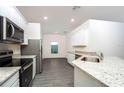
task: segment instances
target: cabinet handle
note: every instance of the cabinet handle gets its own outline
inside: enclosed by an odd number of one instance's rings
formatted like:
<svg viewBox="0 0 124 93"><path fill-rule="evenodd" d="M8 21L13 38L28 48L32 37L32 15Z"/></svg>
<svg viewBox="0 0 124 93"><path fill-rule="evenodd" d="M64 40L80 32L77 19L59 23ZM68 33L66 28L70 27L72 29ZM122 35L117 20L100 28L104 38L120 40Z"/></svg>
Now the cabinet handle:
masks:
<svg viewBox="0 0 124 93"><path fill-rule="evenodd" d="M13 37L15 33L15 29L13 25L12 24L10 25L12 28L12 33L11 37Z"/></svg>
<svg viewBox="0 0 124 93"><path fill-rule="evenodd" d="M25 70L31 66L32 64L31 62L30 64L24 67L23 69Z"/></svg>

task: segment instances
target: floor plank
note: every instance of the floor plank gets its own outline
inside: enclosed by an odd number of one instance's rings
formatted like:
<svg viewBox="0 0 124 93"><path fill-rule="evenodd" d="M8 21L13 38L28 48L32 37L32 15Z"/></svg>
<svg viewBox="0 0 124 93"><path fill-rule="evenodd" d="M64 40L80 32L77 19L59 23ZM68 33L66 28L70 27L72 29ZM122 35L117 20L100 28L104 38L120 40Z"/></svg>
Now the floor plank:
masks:
<svg viewBox="0 0 124 93"><path fill-rule="evenodd" d="M40 74L36 75L36 76L33 82L33 87L73 87L74 85L74 68L69 64L68 64L66 59L62 58L57 58L59 59L55 58L57 59L45 59L43 62L43 72Z"/></svg>

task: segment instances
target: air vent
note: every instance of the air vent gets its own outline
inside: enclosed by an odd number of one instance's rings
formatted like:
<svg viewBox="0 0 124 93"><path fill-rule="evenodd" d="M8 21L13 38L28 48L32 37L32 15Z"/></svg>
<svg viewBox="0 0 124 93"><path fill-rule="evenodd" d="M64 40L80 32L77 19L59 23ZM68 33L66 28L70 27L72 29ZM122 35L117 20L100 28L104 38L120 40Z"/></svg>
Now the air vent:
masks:
<svg viewBox="0 0 124 93"><path fill-rule="evenodd" d="M73 10L77 10L81 8L80 6L73 6L72 10L73 8Z"/></svg>

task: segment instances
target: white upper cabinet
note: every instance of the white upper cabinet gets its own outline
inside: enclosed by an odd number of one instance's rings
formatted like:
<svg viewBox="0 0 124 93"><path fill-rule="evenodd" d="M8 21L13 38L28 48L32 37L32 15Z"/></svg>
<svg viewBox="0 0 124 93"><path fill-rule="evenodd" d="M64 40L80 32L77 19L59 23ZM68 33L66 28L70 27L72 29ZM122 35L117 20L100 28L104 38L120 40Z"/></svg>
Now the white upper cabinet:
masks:
<svg viewBox="0 0 124 93"><path fill-rule="evenodd" d="M28 39L41 39L41 27L40 23L28 23L27 21L19 11L16 7L10 6L0 6L0 16L4 16L8 18L16 24L23 29L24 29L24 43L21 44L24 45L28 45Z"/></svg>
<svg viewBox="0 0 124 93"><path fill-rule="evenodd" d="M26 31L24 31L24 42L20 45L28 45L28 37L26 33Z"/></svg>
<svg viewBox="0 0 124 93"><path fill-rule="evenodd" d="M82 45L86 46L88 43L88 31L89 27L88 29L89 23L90 22L87 22L83 24L70 33L70 34L72 38L73 39L70 41L74 41L72 43L72 46L84 46Z"/></svg>
<svg viewBox="0 0 124 93"><path fill-rule="evenodd" d="M25 29L24 38L24 43L21 44L23 45L28 45L28 39L41 39L41 27L40 23L28 23Z"/></svg>
<svg viewBox="0 0 124 93"><path fill-rule="evenodd" d="M25 32L27 36L28 39L41 39L41 27L40 23L28 23L27 28L26 26Z"/></svg>
<svg viewBox="0 0 124 93"><path fill-rule="evenodd" d="M79 49L79 50L95 52L99 51L103 53L106 56L117 56L123 58L124 58L124 53L122 51L124 47L123 38L124 40L124 23L108 21L92 19L90 19L84 23L80 26L71 32L67 34L67 51L73 51ZM86 45L85 49L84 47L72 47L75 46L79 46L83 44L87 44Z"/></svg>
<svg viewBox="0 0 124 93"><path fill-rule="evenodd" d="M23 16L18 10L16 7L10 6L0 6L0 15L3 16L7 17L8 18L16 24L23 29L25 29L26 25L27 25L27 21L26 20Z"/></svg>
<svg viewBox="0 0 124 93"><path fill-rule="evenodd" d="M84 45L86 44L85 37L85 30L81 30L79 31L73 35L73 40L74 38L73 42L74 40L73 45L73 46Z"/></svg>
<svg viewBox="0 0 124 93"><path fill-rule="evenodd" d="M2 16L6 17L12 21L17 25L23 29L24 31L24 43L22 44L28 44L28 41L27 36L25 32L25 29L28 24L27 20L26 20L16 7L10 6L0 6L0 16Z"/></svg>

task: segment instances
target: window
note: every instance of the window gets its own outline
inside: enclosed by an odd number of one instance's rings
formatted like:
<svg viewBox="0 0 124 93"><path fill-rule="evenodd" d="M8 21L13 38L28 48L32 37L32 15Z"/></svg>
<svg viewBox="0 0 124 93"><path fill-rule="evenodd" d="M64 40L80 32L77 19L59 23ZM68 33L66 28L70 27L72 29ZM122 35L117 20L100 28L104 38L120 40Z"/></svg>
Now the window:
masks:
<svg viewBox="0 0 124 93"><path fill-rule="evenodd" d="M51 42L51 54L58 54L58 42Z"/></svg>

